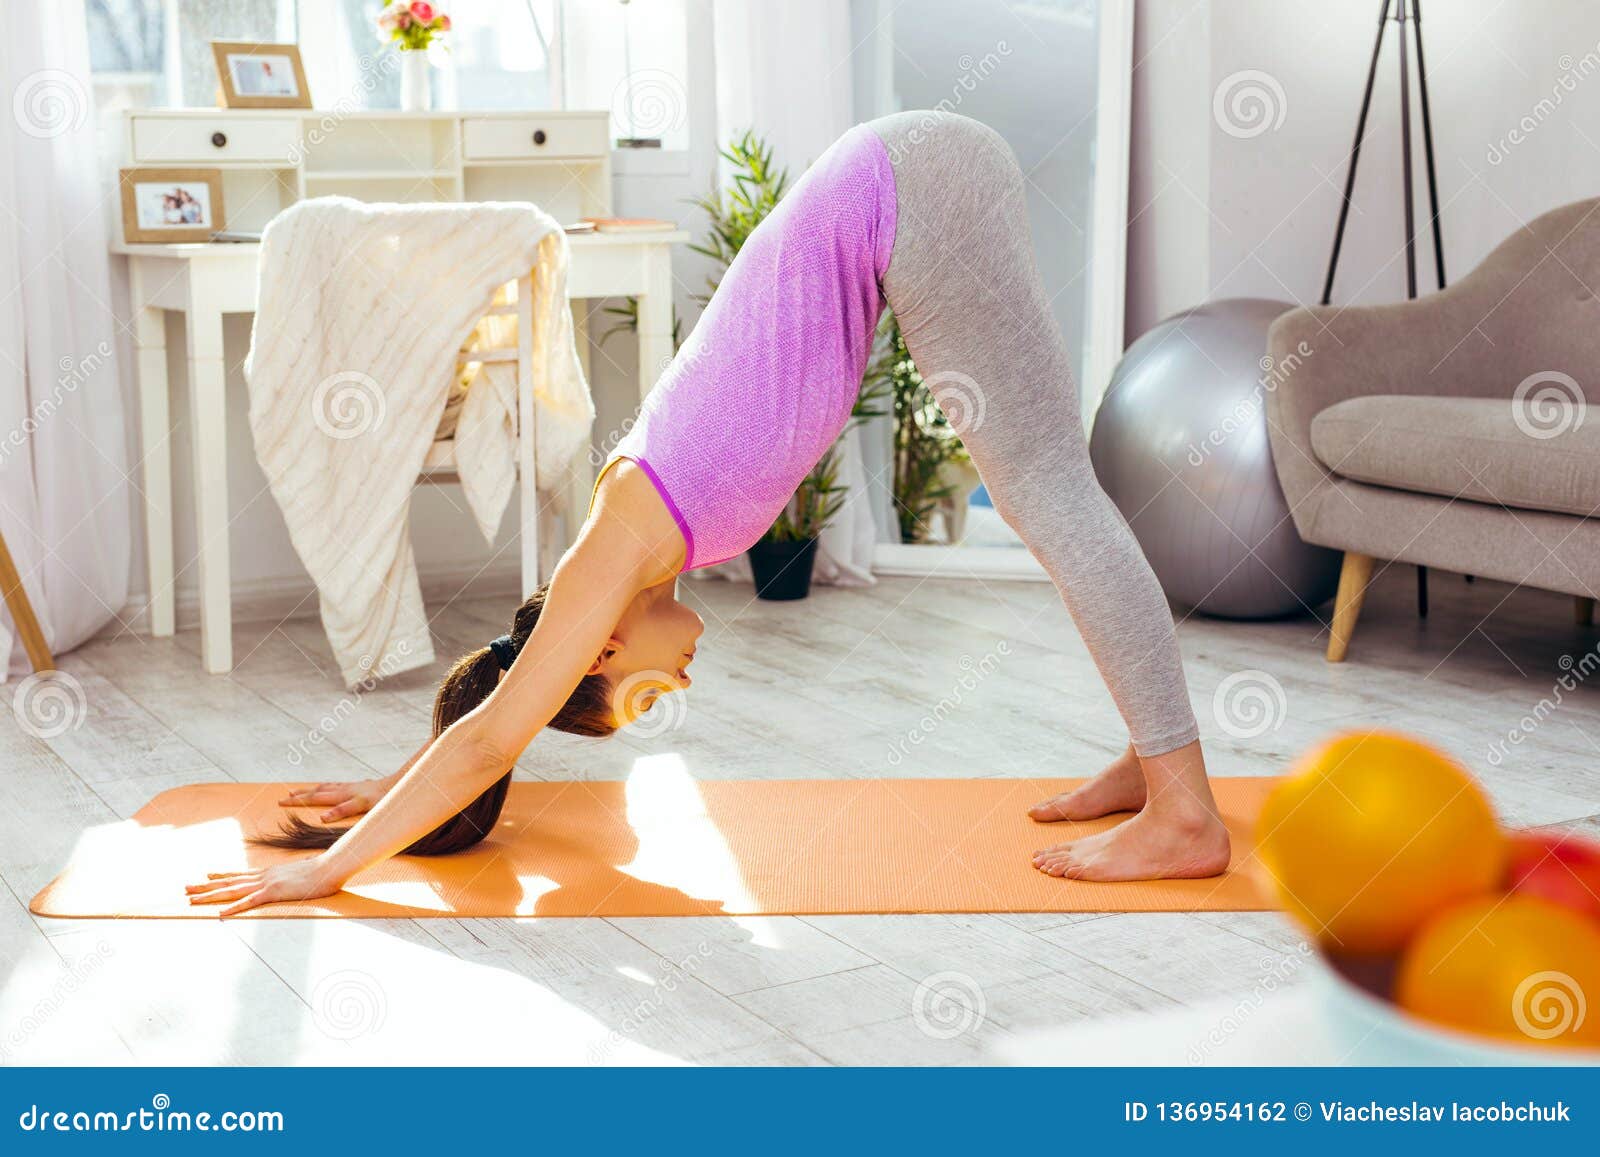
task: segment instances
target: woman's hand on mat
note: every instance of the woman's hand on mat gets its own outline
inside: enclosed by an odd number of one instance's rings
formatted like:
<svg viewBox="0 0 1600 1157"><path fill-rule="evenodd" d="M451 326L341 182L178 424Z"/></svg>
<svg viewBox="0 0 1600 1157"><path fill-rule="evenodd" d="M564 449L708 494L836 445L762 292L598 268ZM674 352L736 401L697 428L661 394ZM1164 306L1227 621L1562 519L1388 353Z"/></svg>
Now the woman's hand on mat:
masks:
<svg viewBox="0 0 1600 1157"><path fill-rule="evenodd" d="M206 883L188 885L186 889L191 905L230 904L219 915L225 918L266 904L323 898L341 891L343 881L331 877L320 855L246 871L209 874Z"/></svg>
<svg viewBox="0 0 1600 1157"><path fill-rule="evenodd" d="M394 776L385 778L350 782L328 782L294 791L278 803L284 807L307 807L322 806L326 808L318 817L320 822L325 823L370 811L393 786Z"/></svg>

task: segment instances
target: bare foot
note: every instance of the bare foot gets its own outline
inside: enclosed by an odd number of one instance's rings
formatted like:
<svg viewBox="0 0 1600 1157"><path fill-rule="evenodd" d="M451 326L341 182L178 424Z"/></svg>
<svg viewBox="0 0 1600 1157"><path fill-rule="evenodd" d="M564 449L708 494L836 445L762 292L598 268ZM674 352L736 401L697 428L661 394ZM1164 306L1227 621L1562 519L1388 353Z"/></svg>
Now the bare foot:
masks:
<svg viewBox="0 0 1600 1157"><path fill-rule="evenodd" d="M1202 878L1221 874L1230 863L1230 839L1226 828L1208 803L1188 797L1163 796L1153 805L1111 830L1036 852L1033 866L1049 875L1092 881L1118 881L1169 878Z"/></svg>
<svg viewBox="0 0 1600 1157"><path fill-rule="evenodd" d="M1137 811L1145 806L1147 795L1146 781L1138 758L1132 746L1091 781L1072 791L1060 794L1029 809L1028 815L1037 822L1078 821L1097 818L1120 811Z"/></svg>

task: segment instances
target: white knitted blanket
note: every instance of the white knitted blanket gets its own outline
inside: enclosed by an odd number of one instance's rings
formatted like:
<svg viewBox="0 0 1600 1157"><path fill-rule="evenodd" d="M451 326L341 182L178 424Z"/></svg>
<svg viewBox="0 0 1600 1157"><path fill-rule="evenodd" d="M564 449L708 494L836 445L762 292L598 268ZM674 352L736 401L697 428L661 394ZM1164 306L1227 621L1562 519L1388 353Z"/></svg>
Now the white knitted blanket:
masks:
<svg viewBox="0 0 1600 1157"><path fill-rule="evenodd" d="M249 417L258 458L284 515L294 547L318 588L323 624L347 685L429 664L434 658L407 526L411 495L452 387L457 352L491 304L496 288L533 269L537 482L545 490L561 486L573 457L587 442L595 413L576 353L566 291L568 249L556 221L533 205L509 203L395 205L330 197L299 202L270 222L262 239L257 312L245 371L250 393ZM456 458L463 487L480 528L491 542L513 487L516 457L515 377L476 381L463 400L456 428Z"/></svg>

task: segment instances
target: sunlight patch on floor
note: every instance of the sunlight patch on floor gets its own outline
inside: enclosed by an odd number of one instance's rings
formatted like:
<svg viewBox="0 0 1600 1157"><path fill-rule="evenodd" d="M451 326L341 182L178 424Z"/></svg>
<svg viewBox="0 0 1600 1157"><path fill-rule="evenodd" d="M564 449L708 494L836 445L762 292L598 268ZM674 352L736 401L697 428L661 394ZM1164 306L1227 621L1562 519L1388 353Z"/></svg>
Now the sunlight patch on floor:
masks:
<svg viewBox="0 0 1600 1157"><path fill-rule="evenodd" d="M128 820L89 827L79 836L64 863L117 865L117 871L80 877L68 873L56 886L54 898L61 910L84 906L74 898L79 891L93 898L86 906L95 912L138 912L150 909L153 896L162 898L156 903L184 906L183 884L197 882L195 865L207 865L201 875L247 869L245 835L238 820L229 817L189 824L146 824Z"/></svg>
<svg viewBox="0 0 1600 1157"><path fill-rule="evenodd" d="M716 898L731 907L757 907L724 837L706 811L698 785L681 755L672 752L639 757L633 764L626 785L627 818L640 843L634 860L621 868L638 879L677 889L691 896ZM756 947L781 948L770 919L730 917L750 934Z"/></svg>
<svg viewBox="0 0 1600 1157"><path fill-rule="evenodd" d="M382 927L354 921L309 921L275 926L263 921L236 925L245 940L310 1006L294 1051L295 1063L365 1064L676 1065L685 1061L632 1039L625 1018L604 1022L561 994L514 971L515 957L502 964L462 959L446 949L398 937ZM641 1001L648 1000L654 979L639 976Z"/></svg>

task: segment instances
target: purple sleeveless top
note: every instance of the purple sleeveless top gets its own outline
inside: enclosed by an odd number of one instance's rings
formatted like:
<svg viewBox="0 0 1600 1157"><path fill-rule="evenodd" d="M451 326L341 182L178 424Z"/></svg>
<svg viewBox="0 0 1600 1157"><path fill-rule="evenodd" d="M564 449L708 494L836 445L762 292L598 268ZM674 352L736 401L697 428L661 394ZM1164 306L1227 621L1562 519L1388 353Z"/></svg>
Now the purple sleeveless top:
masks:
<svg viewBox="0 0 1600 1157"><path fill-rule="evenodd" d="M712 565L743 553L770 527L797 487L846 426L856 400L882 307L879 282L889 263L897 227L895 185L885 145L872 129L860 125L846 133L816 161L746 241L689 337L646 399L636 423L610 457L634 460L652 481L680 528L686 544L685 570Z"/></svg>

